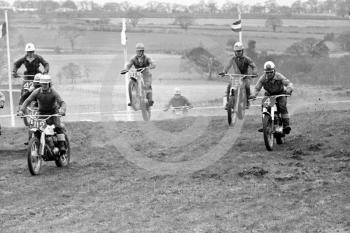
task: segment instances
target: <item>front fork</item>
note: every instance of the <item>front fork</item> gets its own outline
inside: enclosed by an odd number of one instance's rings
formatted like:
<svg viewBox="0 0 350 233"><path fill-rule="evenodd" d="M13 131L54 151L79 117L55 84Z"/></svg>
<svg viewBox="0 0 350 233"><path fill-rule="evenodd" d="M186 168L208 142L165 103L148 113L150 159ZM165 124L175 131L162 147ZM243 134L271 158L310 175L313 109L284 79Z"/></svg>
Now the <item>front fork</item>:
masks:
<svg viewBox="0 0 350 233"><path fill-rule="evenodd" d="M39 154L40 156L44 156L45 148L46 139L45 141L46 136L44 132L41 132L40 141Z"/></svg>

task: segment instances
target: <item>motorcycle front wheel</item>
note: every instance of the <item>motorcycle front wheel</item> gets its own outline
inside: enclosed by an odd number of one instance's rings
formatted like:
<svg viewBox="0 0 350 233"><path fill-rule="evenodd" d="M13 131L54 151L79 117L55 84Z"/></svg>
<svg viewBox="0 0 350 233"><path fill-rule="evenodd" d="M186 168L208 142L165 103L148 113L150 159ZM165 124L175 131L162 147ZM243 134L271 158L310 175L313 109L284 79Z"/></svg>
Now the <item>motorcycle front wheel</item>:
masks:
<svg viewBox="0 0 350 233"><path fill-rule="evenodd" d="M26 154L27 159L28 167L29 170L32 175L38 175L40 172L41 167L42 163L42 159L40 155L39 154L40 142L38 138L34 137L32 137L28 144L28 146Z"/></svg>
<svg viewBox="0 0 350 233"><path fill-rule="evenodd" d="M143 101L142 102L141 106L142 116L144 121L149 121L151 117L151 110L148 104L148 102L149 101L145 100Z"/></svg>
<svg viewBox="0 0 350 233"><path fill-rule="evenodd" d="M263 115L262 121L263 125L263 131L265 146L268 151L272 151L273 150L274 138L273 131L272 126L273 128L272 121L272 120L270 116L268 115Z"/></svg>
<svg viewBox="0 0 350 233"><path fill-rule="evenodd" d="M228 124L231 125L233 120L235 118L234 114L235 115L234 107L235 103L235 98L234 96L230 96L228 99L227 106L227 116Z"/></svg>

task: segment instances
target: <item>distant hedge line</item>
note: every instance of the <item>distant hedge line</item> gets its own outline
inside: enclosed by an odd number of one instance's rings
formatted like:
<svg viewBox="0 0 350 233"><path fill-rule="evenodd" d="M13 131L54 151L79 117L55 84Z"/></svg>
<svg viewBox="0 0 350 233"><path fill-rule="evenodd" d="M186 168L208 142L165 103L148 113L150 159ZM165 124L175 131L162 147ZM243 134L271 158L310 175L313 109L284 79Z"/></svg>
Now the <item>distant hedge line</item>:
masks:
<svg viewBox="0 0 350 233"><path fill-rule="evenodd" d="M350 56L345 56L338 58L331 58L327 57L323 58L315 58L303 56L272 55L264 57L259 57L256 62L260 70L261 74L264 61L270 60L274 61L276 65L277 71L279 71L289 78L295 83L315 84L328 85L343 85L350 86Z"/></svg>

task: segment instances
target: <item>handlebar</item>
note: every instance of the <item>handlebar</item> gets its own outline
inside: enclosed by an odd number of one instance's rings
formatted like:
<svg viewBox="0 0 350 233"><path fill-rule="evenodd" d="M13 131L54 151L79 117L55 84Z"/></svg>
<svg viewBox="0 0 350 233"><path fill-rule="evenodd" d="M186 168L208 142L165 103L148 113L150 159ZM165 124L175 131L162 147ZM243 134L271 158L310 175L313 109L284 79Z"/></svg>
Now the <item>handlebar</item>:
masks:
<svg viewBox="0 0 350 233"><path fill-rule="evenodd" d="M141 73L147 68L149 67L142 67L144 68L133 69L137 72L140 72ZM123 70L119 73L123 75L129 72L131 70Z"/></svg>
<svg viewBox="0 0 350 233"><path fill-rule="evenodd" d="M222 72L218 74L219 76L223 77L227 76L232 77L240 77L244 78L249 77L255 78L259 75L250 75L246 74L242 74L226 73Z"/></svg>
<svg viewBox="0 0 350 233"><path fill-rule="evenodd" d="M17 114L17 117L22 118L28 117L32 119L39 119L41 117L45 117L40 119L41 120L47 120L52 117L63 117L62 115L58 114L52 114L50 115L28 115L18 116Z"/></svg>
<svg viewBox="0 0 350 233"><path fill-rule="evenodd" d="M263 99L267 97L269 97L276 98L286 96L284 97L289 97L292 95L284 94L280 94L278 95L274 95L266 96L262 96L254 98L251 98L249 99L253 101L259 99Z"/></svg>

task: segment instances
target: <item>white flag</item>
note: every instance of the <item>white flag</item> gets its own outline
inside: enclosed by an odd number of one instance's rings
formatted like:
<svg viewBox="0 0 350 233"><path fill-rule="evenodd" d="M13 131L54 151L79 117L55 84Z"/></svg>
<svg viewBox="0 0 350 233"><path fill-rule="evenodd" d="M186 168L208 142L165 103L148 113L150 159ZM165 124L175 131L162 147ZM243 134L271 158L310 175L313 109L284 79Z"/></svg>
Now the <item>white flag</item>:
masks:
<svg viewBox="0 0 350 233"><path fill-rule="evenodd" d="M126 46L126 39L127 41L126 37L126 33L125 30L126 32L126 27L125 18L123 18L122 26L121 37L121 44L124 46Z"/></svg>

